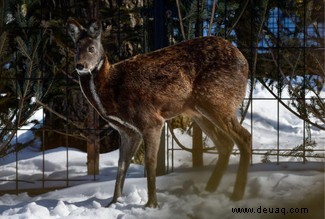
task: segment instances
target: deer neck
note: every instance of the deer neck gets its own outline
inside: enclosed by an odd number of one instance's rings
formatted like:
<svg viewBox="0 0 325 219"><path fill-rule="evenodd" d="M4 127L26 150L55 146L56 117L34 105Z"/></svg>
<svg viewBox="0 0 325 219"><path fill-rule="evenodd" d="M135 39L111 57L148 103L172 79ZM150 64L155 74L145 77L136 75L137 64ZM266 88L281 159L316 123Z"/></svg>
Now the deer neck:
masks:
<svg viewBox="0 0 325 219"><path fill-rule="evenodd" d="M109 74L111 66L106 55L104 57L93 71L88 74L79 75L79 80L81 89L84 94L89 102L98 112L102 117L106 117L114 111L114 104L112 103L103 102L103 95L107 96L109 94L105 90L105 84L107 84L109 79ZM112 105L108 108L107 105ZM104 99L107 100L107 98Z"/></svg>

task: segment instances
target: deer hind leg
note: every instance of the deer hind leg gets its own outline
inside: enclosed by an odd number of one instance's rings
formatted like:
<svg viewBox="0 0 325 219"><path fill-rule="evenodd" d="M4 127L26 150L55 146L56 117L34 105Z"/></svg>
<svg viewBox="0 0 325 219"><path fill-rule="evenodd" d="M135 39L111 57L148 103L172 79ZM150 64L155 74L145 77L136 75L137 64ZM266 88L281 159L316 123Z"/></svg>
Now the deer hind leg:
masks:
<svg viewBox="0 0 325 219"><path fill-rule="evenodd" d="M247 180L247 177L250 160L251 146L251 134L244 128L240 124L237 119L235 115L231 114L227 114L213 110L216 107L209 107L201 108L197 108L199 112L209 120L216 126L225 134L226 138L231 138L236 144L239 149L240 153L240 159L233 193L231 199L235 201L243 198Z"/></svg>
<svg viewBox="0 0 325 219"><path fill-rule="evenodd" d="M156 178L157 156L159 148L162 126L162 122L161 125L157 125L156 127L151 127L144 130L143 134L143 138L145 146L145 164L147 177L148 195L148 200L145 207L149 207L154 208L158 206L156 194Z"/></svg>
<svg viewBox="0 0 325 219"><path fill-rule="evenodd" d="M115 186L114 195L111 202L109 203L107 207L108 207L112 204L117 202L118 198L121 197L125 179L126 173L129 167L132 158L135 152L139 146L141 142L141 137L140 133L137 132L132 130L127 130L125 131L119 131L119 132L121 136L121 143L119 151L120 151L118 165L118 171L117 173Z"/></svg>
<svg viewBox="0 0 325 219"><path fill-rule="evenodd" d="M251 148L252 140L251 135L246 129L241 126L236 117L232 117L231 122L229 126L233 128L231 130L230 128L231 135L236 143L239 149L240 153L240 159L238 168L237 173L236 180L233 193L231 197L231 199L235 201L240 200L243 198L247 180L248 170L250 162L251 152Z"/></svg>
<svg viewBox="0 0 325 219"><path fill-rule="evenodd" d="M208 136L213 142L217 148L219 153L218 161L217 162L215 166L211 176L207 184L206 189L206 190L210 192L214 192L218 187L224 173L227 168L229 162L229 158L231 154L234 144L232 140L212 123L207 119L204 117L197 117L192 119L196 120L195 121L200 127Z"/></svg>

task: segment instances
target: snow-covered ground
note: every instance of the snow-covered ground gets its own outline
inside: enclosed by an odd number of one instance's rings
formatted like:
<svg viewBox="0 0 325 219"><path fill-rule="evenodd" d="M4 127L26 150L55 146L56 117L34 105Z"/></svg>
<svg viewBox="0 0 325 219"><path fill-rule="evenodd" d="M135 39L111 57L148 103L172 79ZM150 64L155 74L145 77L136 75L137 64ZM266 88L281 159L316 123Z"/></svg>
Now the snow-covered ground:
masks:
<svg viewBox="0 0 325 219"><path fill-rule="evenodd" d="M0 218L93 218L269 218L280 218L285 216L295 218L324 218L324 164L319 162L310 162L306 164L285 162L278 165L273 163L261 164L255 164L250 168L249 177L244 200L237 202L230 201L228 197L232 190L236 172L236 164L231 164L217 192L211 194L204 191L205 184L212 170L212 166L206 166L201 168L179 167L172 173L157 178L159 209L146 209L142 206L147 202L146 180L143 176L143 167L138 165L131 165L125 184L124 193L119 203L107 208L103 207L112 199L115 180L118 152L117 151L101 155L101 172L96 181L74 186L69 188L58 190L34 197L30 197L26 194L14 195L5 195L0 198ZM62 170L61 177L64 177L65 161L65 148L60 148L48 152L46 156L50 160L46 165L49 171L48 177L51 178L51 171L59 176ZM86 154L76 151L70 151L71 155L70 167L71 177L86 174L85 166ZM35 172L40 172L40 155L26 159L22 165L25 176L35 177ZM234 208L251 208L256 213L234 213ZM264 213L258 210L265 208L273 213ZM231 163L236 163L238 158L232 157ZM205 157L213 161L213 154ZM292 209L301 213L289 213ZM309 213L304 212L305 207ZM181 158L177 157L180 164Z"/></svg>
<svg viewBox="0 0 325 219"><path fill-rule="evenodd" d="M118 157L118 151L100 155L100 173L93 182L93 176L86 176L86 153L73 149L68 150L64 147L47 151L43 154L39 150L40 142L34 141L33 145L18 153L19 162L16 163L16 154L12 154L0 160L0 179L15 180L18 174L19 188L33 188L42 186L41 179L65 179L68 173L70 187L32 197L26 194L12 195L7 194L0 197L0 218L105 218L195 218L199 219L224 218L324 218L324 160L311 160L304 164L298 158L282 157L279 165L273 162L269 163L261 163L261 156L254 157L253 164L250 168L244 200L237 202L233 202L228 199L233 189L239 156L232 156L229 167L217 191L213 193L206 193L204 188L217 158L216 154L204 154L204 168L191 168L191 154L183 151L175 151L174 164L174 172L157 177L157 192L159 204L159 209L149 209L143 207L147 200L147 189L143 166L132 164L129 170L120 202L108 208L104 208L112 198L113 194ZM253 121L249 114L243 125L249 130L253 129L253 148L267 149L271 148L276 149L278 139L277 134L277 121L279 120L279 143L282 148L292 148L303 143L303 122L280 106L279 119L277 118L277 101L255 100L253 104ZM324 132L312 128L312 139L317 142L316 148L324 148L325 142ZM23 142L30 141L33 137L31 131L20 131L18 141ZM191 138L185 133L175 129L177 135L185 145L191 145ZM0 181L0 190L17 188L15 182ZM65 181L52 181L44 183L45 187L58 187L67 185ZM270 97L258 85L253 96L257 97ZM41 120L42 112L34 116ZM248 211L252 213L238 213L238 211ZM15 172L17 164L19 171Z"/></svg>

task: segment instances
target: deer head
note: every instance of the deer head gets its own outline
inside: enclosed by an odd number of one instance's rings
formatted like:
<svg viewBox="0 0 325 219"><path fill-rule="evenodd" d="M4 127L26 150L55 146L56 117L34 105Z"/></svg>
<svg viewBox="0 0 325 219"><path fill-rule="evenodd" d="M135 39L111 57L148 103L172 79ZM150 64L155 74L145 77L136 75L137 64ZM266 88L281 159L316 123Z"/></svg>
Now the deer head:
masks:
<svg viewBox="0 0 325 219"><path fill-rule="evenodd" d="M75 45L75 67L79 75L88 74L93 74L91 73L100 69L103 63L105 55L103 47L101 43L101 37L102 27L101 23L97 20L91 22L88 28L84 28L83 26L73 19L68 19L68 33L71 37Z"/></svg>

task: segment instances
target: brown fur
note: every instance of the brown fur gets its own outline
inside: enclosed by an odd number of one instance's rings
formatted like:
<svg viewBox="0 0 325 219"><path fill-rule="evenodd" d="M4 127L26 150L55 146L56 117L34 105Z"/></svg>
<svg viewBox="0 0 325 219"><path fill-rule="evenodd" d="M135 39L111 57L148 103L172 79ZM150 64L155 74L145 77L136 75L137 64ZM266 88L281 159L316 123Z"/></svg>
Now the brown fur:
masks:
<svg viewBox="0 0 325 219"><path fill-rule="evenodd" d="M155 169L161 129L165 120L169 119L181 114L187 114L194 119L206 134L211 138L218 148L220 155L215 169L207 185L207 190L212 191L216 190L229 159L234 143L238 145L241 155L239 168L232 198L236 200L243 198L245 187L250 156L251 134L240 125L236 118L236 111L244 96L248 77L248 65L246 60L239 50L229 42L219 37L207 37L190 40L150 53L136 56L130 59L111 65L105 55L100 40L100 23L94 22L87 30L72 19L68 22L70 34L77 45L76 66L80 76L80 83L85 95L90 102L107 121L121 133L121 151L115 191L112 203L116 201L121 194L126 172L131 159L142 138L146 146L146 162L148 181L148 201L147 206L153 207L157 206L155 180ZM94 53L88 51L91 46L95 47Z"/></svg>

